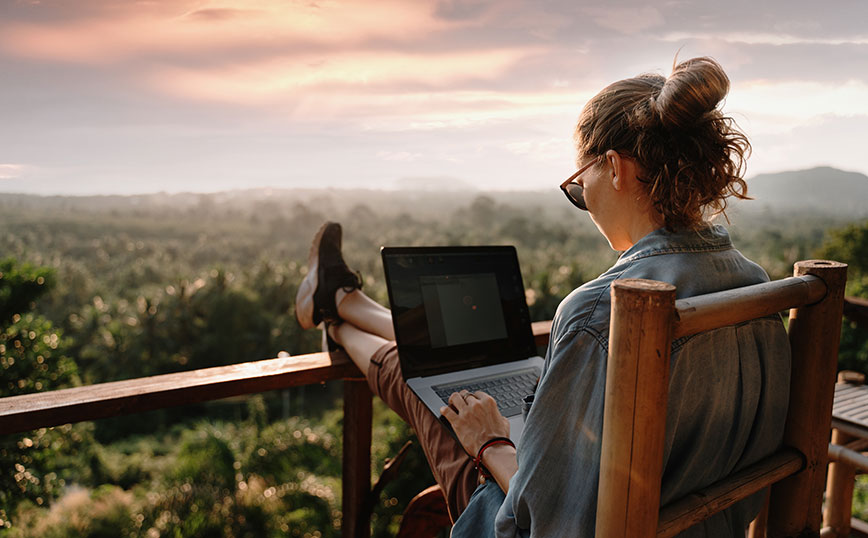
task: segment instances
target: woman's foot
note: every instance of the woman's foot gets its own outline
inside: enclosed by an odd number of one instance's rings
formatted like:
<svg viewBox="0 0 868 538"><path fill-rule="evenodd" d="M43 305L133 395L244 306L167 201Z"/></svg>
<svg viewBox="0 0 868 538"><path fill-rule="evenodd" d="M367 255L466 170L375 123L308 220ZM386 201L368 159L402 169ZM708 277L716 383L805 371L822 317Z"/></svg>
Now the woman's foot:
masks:
<svg viewBox="0 0 868 538"><path fill-rule="evenodd" d="M302 328L308 329L316 327L323 321L338 324L341 320L338 314L335 299L336 292L340 289L349 292L362 287L361 277L347 266L342 257L341 250L342 229L339 223L326 222L317 233L312 243L308 261L308 273L299 286L296 301L296 317Z"/></svg>
<svg viewBox="0 0 868 538"><path fill-rule="evenodd" d="M335 325L327 321L322 324L322 352L334 352L343 349L333 338L333 329Z"/></svg>

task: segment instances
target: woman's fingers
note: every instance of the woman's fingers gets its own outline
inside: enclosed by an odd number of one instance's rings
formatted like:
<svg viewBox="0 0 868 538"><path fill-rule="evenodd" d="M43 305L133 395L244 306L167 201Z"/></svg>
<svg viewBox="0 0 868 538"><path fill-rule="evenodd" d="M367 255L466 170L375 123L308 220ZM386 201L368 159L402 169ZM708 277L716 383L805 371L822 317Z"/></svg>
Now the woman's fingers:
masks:
<svg viewBox="0 0 868 538"><path fill-rule="evenodd" d="M460 412L467 408L467 403L466 398L467 390L462 390L464 391L452 393L449 398L448 402L456 411Z"/></svg>
<svg viewBox="0 0 868 538"><path fill-rule="evenodd" d="M482 402L489 404L489 405L493 403L496 407L496 402L493 397L486 393L482 391L477 391L473 393L473 396Z"/></svg>
<svg viewBox="0 0 868 538"><path fill-rule="evenodd" d="M452 407L448 406L444 406L440 408L441 415L445 417L451 424L457 416L456 411Z"/></svg>
<svg viewBox="0 0 868 538"><path fill-rule="evenodd" d="M452 393L447 402L459 413L465 410L470 406L476 404L483 403L487 405L496 407L497 404L493 397L482 391L470 392L466 390L461 390L463 391Z"/></svg>
<svg viewBox="0 0 868 538"><path fill-rule="evenodd" d="M498 409L496 400L487 393L479 391L472 393L464 390L450 395L448 399L449 405L440 409L442 416L448 420L461 444L468 454L475 455L483 443L493 437L509 437L509 421L502 416Z"/></svg>

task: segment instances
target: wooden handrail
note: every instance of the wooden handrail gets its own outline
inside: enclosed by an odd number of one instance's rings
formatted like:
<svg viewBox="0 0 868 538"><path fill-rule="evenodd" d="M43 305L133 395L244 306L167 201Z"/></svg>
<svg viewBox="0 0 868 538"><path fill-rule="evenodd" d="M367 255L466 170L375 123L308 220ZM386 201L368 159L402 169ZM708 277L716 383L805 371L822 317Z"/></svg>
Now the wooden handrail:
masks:
<svg viewBox="0 0 868 538"><path fill-rule="evenodd" d="M214 400L235 396L342 379L362 379L360 372L342 352L334 353L316 353L290 357L255 361L225 366L132 379L4 398L0 398L0 435L74 422L78 422ZM546 346L552 321L542 321L531 324L537 345Z"/></svg>
<svg viewBox="0 0 868 538"><path fill-rule="evenodd" d="M847 296L844 300L844 316L861 328L868 329L868 299Z"/></svg>
<svg viewBox="0 0 868 538"><path fill-rule="evenodd" d="M358 378L362 375L343 353L315 353L295 357L277 358L203 369L9 397L0 399L0 435L44 427L122 415L207 401L289 387L349 378Z"/></svg>

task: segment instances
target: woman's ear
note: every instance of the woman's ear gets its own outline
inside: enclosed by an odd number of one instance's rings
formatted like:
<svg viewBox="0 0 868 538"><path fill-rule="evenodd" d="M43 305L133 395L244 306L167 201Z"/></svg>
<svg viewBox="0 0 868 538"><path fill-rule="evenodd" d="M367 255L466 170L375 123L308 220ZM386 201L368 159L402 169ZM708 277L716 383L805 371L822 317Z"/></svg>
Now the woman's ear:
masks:
<svg viewBox="0 0 868 538"><path fill-rule="evenodd" d="M631 158L623 156L614 150L608 150L605 154L606 159L612 168L612 177L611 179L613 188L617 191L625 189L631 190L637 179L638 175L638 170L636 162Z"/></svg>
<svg viewBox="0 0 868 538"><path fill-rule="evenodd" d="M605 154L606 159L612 167L612 177L611 179L613 188L617 191L619 191L623 188L624 182L624 177L627 172L626 167L627 163L625 159L623 159L619 153L613 150L608 150Z"/></svg>

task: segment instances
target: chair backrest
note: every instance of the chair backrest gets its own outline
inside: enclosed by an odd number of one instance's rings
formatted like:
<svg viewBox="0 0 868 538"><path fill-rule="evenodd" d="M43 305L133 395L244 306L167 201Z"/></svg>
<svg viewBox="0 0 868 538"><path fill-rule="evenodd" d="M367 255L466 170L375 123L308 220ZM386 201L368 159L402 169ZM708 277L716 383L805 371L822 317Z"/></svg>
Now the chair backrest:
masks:
<svg viewBox="0 0 868 538"><path fill-rule="evenodd" d="M768 536L819 535L821 512L847 265L836 262L811 260L795 263L794 277L676 301L674 286L650 280L618 280L612 286L610 344L606 385L596 529L597 538L672 536L772 484L768 512ZM671 347L673 339L766 316L790 308L788 331L792 354L789 406L782 449L756 463L660 509Z"/></svg>

